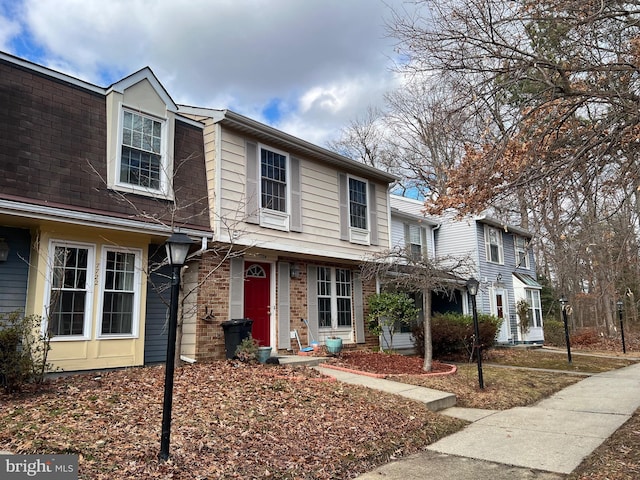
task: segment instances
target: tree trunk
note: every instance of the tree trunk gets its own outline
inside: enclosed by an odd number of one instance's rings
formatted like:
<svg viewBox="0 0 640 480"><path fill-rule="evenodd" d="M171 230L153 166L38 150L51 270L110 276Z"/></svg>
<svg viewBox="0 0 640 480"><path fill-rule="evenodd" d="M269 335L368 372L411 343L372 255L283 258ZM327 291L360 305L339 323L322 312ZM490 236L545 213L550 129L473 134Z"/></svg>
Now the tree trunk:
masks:
<svg viewBox="0 0 640 480"><path fill-rule="evenodd" d="M430 290L426 290L423 295L423 307L424 319L423 323L424 333L424 352L425 352L423 368L426 372L430 372L432 369L432 356L433 354L431 328L431 313L432 293Z"/></svg>

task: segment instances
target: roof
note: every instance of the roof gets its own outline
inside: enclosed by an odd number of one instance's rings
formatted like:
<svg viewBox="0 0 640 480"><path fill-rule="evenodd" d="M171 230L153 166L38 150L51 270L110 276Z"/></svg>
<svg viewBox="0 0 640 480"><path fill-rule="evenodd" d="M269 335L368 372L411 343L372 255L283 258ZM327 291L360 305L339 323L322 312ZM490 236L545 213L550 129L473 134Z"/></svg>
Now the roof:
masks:
<svg viewBox="0 0 640 480"><path fill-rule="evenodd" d="M341 155L337 153L316 145L257 121L227 109L213 109L196 107L184 105L179 105L178 111L183 113L212 118L214 122L253 136L261 140L282 148L286 150L295 150L309 157L349 170L361 172L369 178L374 178L388 184L394 182L399 178L396 176Z"/></svg>
<svg viewBox="0 0 640 480"><path fill-rule="evenodd" d="M424 202L419 200L413 199L391 194L389 197L392 216L398 217L404 219L419 222L429 225L435 226L440 223L434 218L428 217L424 214Z"/></svg>
<svg viewBox="0 0 640 480"><path fill-rule="evenodd" d="M537 282L531 275L522 273L514 272L513 271L513 275L524 284L528 287L541 289L542 285Z"/></svg>
<svg viewBox="0 0 640 480"><path fill-rule="evenodd" d="M507 232L515 233L515 234L530 238L534 235L529 231L520 227L513 225L508 224L496 218L492 217L485 213L479 215L474 217L475 221L499 228Z"/></svg>

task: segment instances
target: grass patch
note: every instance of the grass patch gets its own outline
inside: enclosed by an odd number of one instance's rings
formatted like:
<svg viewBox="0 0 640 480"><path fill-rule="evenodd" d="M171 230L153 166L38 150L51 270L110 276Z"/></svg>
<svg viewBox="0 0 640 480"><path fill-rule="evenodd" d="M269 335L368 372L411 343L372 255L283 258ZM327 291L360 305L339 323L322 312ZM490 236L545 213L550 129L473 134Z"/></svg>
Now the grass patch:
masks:
<svg viewBox="0 0 640 480"><path fill-rule="evenodd" d="M520 350L512 348L497 348L491 350L487 353L485 362L513 366L532 368L559 370L584 373L599 373L625 367L638 362L634 359L620 358L611 358L599 356L581 354L577 352L572 352L572 363L568 364L566 351L551 351L540 349L534 349Z"/></svg>

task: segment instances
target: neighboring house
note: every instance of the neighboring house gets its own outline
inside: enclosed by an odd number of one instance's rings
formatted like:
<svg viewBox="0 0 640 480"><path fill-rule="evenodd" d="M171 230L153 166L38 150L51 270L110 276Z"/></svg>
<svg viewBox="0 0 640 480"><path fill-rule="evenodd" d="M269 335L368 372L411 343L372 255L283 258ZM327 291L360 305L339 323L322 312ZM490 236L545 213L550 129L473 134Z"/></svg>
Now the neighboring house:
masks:
<svg viewBox="0 0 640 480"><path fill-rule="evenodd" d="M375 282L364 282L359 274L361 260L374 252L386 250L390 244L388 190L395 177L317 146L231 111L179 106L180 113L204 124L205 147L214 247L204 254L199 273L198 316L185 324L182 353L199 361L224 357L224 341L221 323L231 319L249 318L253 321L252 334L259 343L281 352L299 350L293 331L298 333L304 347L313 339L322 343L328 336L339 336L346 344L377 345L377 339L365 330L366 297L376 292ZM230 258L221 257L217 252L226 251L230 244L234 251ZM308 320L309 330L303 320Z"/></svg>
<svg viewBox="0 0 640 480"><path fill-rule="evenodd" d="M167 268L154 268L165 259L163 244L174 227L191 236L204 248L211 237L207 195L202 124L180 115L177 107L149 68L143 69L106 88L100 87L0 52L0 241L9 246L8 260L0 264L0 313L18 310L44 317L42 328L53 332L49 360L64 371L138 365L166 358L166 302Z"/></svg>
<svg viewBox="0 0 640 480"><path fill-rule="evenodd" d="M435 234L435 248L438 255L469 255L474 265L474 276L480 281L480 287L477 299L478 312L495 315L504 320L497 338L498 343L540 343L544 341L543 324L540 295L541 285L537 282L534 257L530 244L532 236L530 232L518 227L506 224L486 214L457 220L452 218L440 217L441 223ZM529 327L526 333L519 327L520 321L517 314L516 305L519 300L526 300L529 305Z"/></svg>

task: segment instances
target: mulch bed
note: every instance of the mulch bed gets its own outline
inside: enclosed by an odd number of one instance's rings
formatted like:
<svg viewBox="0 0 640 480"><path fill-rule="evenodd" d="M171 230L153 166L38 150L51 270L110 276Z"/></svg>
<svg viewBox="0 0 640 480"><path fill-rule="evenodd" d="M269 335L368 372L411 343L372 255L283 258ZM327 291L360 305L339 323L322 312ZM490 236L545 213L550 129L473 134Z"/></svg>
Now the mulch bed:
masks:
<svg viewBox="0 0 640 480"><path fill-rule="evenodd" d="M358 351L353 352L343 352L338 356L331 359L323 365L330 367L337 367L344 369L368 373L383 377L397 375L439 375L456 372L454 366L437 361L433 361L431 372L425 372L423 368L424 360L417 356L411 356L389 353Z"/></svg>

